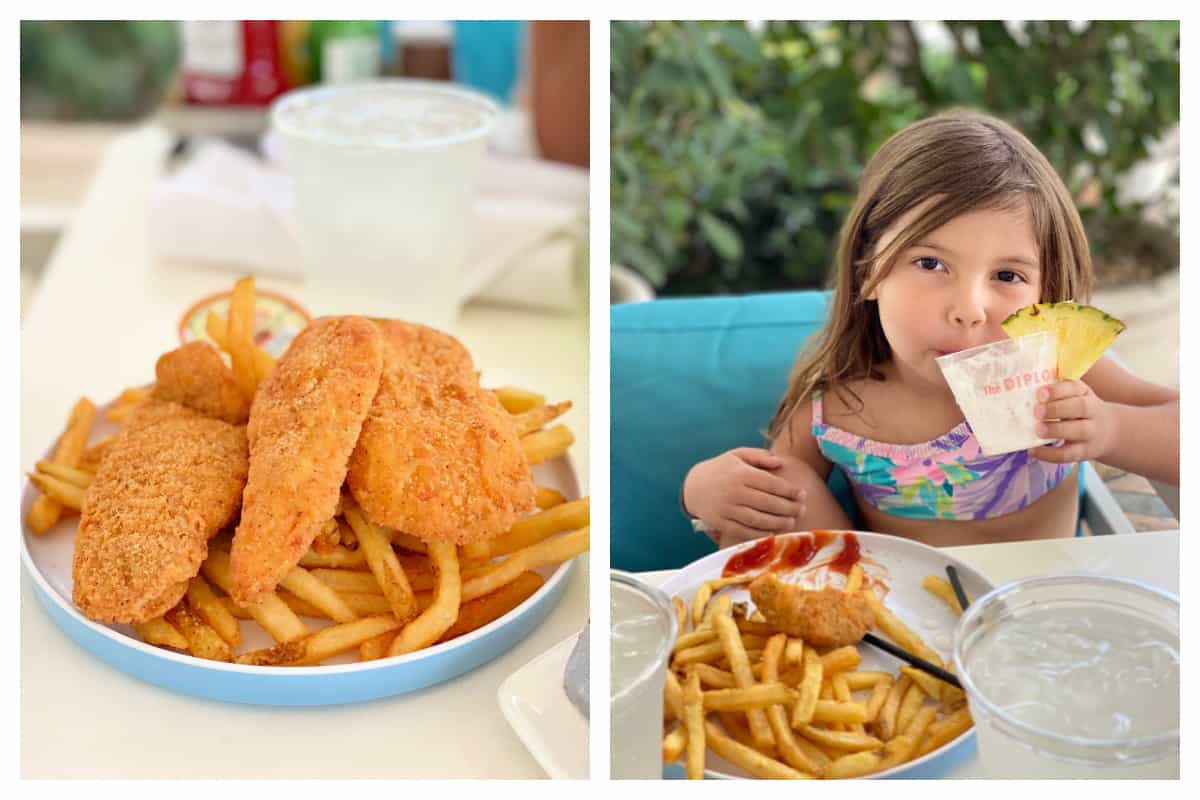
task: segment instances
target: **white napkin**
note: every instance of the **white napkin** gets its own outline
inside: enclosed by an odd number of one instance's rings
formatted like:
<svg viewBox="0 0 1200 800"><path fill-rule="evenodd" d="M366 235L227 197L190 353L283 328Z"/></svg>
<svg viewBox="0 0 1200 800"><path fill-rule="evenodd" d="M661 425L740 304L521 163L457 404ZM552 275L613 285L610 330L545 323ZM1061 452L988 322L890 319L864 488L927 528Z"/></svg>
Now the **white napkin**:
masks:
<svg viewBox="0 0 1200 800"><path fill-rule="evenodd" d="M569 309L575 307L587 254L588 171L537 160L489 153L484 162L466 262L464 300L476 299L550 309ZM294 230L290 180L275 163L263 161L220 140L200 141L193 156L160 183L151 206L151 248L157 259L248 270L255 274L302 280L302 256Z"/></svg>

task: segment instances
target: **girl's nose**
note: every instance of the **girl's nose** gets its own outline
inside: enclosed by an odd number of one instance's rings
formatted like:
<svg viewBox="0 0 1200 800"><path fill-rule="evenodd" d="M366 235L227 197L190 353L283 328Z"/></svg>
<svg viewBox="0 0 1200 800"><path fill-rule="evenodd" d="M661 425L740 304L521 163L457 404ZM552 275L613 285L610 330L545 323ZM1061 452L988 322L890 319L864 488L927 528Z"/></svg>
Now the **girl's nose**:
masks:
<svg viewBox="0 0 1200 800"><path fill-rule="evenodd" d="M982 325L986 320L986 310L984 302L978 292L971 290L963 290L956 294L951 311L951 319L955 325L970 328Z"/></svg>

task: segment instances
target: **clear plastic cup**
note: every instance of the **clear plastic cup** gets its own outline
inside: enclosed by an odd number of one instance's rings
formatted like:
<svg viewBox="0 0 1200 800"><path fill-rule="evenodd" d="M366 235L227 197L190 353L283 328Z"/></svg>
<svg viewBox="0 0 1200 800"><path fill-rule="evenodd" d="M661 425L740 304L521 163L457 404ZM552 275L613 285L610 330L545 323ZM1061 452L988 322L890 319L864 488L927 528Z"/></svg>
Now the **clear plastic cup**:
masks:
<svg viewBox="0 0 1200 800"><path fill-rule="evenodd" d="M295 221L304 259L305 281L317 291L327 307L340 311L401 318L441 328L452 328L463 294L463 268L475 194L487 138L496 120L497 105L480 93L442 82L397 79L325 86L288 92L273 104L270 118L282 144L282 156L294 185Z"/></svg>
<svg viewBox="0 0 1200 800"><path fill-rule="evenodd" d="M1176 596L1135 581L1084 574L1068 574L1015 581L1000 587L978 599L959 620L954 637L954 666L966 692L976 731L978 753L990 778L1179 778L1179 602Z"/></svg>
<svg viewBox="0 0 1200 800"><path fill-rule="evenodd" d="M610 661L611 665L610 688L611 729L610 742L610 774L613 779L658 779L662 777L661 753L664 685L667 665L677 626L676 618L671 602L663 592L619 571L613 571L610 578L611 610Z"/></svg>
<svg viewBox="0 0 1200 800"><path fill-rule="evenodd" d="M992 343L940 357L936 360L955 398L986 456L1033 448L1054 441L1037 435L1034 408L1038 389L1057 381L1057 354L1056 335L1051 332L1041 332Z"/></svg>

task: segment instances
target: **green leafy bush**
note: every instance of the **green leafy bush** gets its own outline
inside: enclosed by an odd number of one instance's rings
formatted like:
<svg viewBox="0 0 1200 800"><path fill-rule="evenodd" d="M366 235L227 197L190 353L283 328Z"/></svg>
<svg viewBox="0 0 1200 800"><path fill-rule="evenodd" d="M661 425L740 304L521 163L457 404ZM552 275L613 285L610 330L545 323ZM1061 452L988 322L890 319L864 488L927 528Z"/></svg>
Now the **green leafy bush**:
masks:
<svg viewBox="0 0 1200 800"><path fill-rule="evenodd" d="M1095 22L1079 30L1067 23L1033 22L1014 28L999 22L947 22L952 49L923 48L912 25L905 22L769 23L756 31L739 22L614 22L611 31L611 240L613 260L638 270L665 295L823 286L841 223L866 160L886 138L917 119L953 106L975 107L1011 121L1040 147L1074 191L1100 259L1119 257L1121 246L1167 270L1178 263L1178 234L1146 227L1138 204L1118 200L1116 178L1147 154L1146 145L1179 119L1179 23Z"/></svg>

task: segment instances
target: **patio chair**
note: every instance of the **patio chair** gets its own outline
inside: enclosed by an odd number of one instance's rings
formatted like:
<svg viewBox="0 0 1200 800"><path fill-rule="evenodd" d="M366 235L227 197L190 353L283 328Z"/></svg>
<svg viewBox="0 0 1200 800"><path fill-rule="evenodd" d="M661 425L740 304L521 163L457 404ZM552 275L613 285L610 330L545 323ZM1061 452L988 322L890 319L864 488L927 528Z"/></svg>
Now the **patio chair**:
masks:
<svg viewBox="0 0 1200 800"><path fill-rule="evenodd" d="M633 571L678 568L716 549L708 538L694 533L679 509L678 494L685 473L695 462L737 446L757 446L765 442L765 427L785 389L790 369L799 347L824 322L829 292L804 291L738 296L673 299L613 306L610 311L611 442L610 447L611 524L611 563L614 568ZM1085 462L1081 471L1081 514L1094 534L1133 532L1133 528L1093 468ZM854 512L850 488L839 470L831 471L830 486L849 512Z"/></svg>

